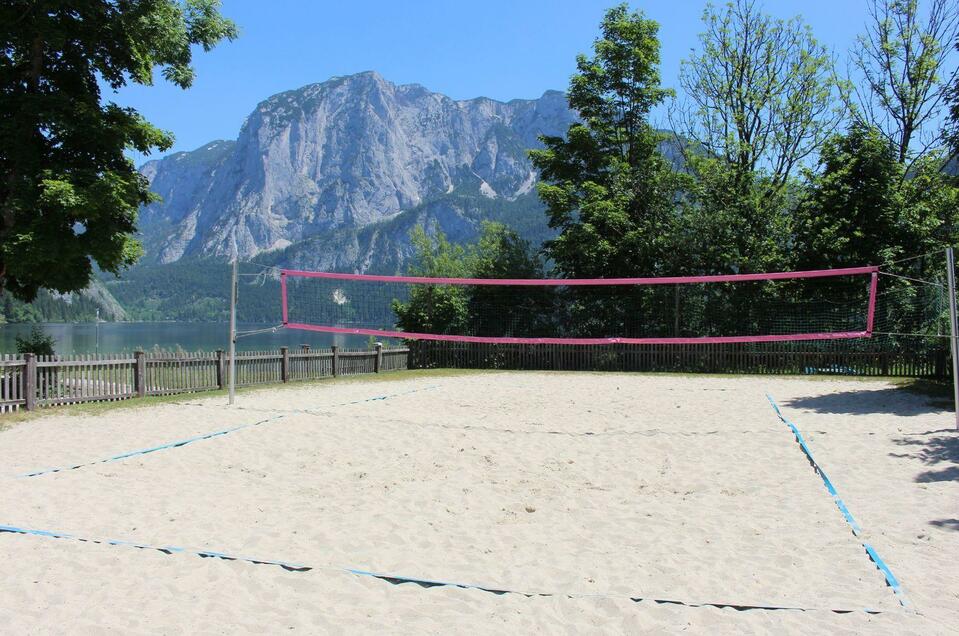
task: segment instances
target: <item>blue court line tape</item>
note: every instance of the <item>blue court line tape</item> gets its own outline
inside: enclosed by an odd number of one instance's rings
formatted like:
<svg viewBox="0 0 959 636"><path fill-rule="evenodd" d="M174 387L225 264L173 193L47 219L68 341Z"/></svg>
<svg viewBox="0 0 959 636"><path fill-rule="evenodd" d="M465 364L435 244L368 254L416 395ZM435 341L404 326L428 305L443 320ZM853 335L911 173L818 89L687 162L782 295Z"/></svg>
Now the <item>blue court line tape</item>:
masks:
<svg viewBox="0 0 959 636"><path fill-rule="evenodd" d="M81 542L119 546L158 551L167 554L181 553L206 558L214 558L232 561L239 561L258 564L279 566L286 570L299 572L310 571L311 567L287 562L268 559L261 559L204 550L194 550L173 546L156 546L121 540L111 539L98 539L83 537L61 532L23 528L15 526L0 525L0 533L8 533L38 536L50 538L72 540Z"/></svg>
<svg viewBox="0 0 959 636"><path fill-rule="evenodd" d="M794 435L796 440L814 469L820 476L832 498L850 526L854 535L858 538L863 530L841 498L833 484L815 458L797 426L786 418L771 395L767 392L766 397L780 420L790 428ZM903 607L910 607L900 583L889 568L876 551L869 543L862 542L862 545L870 559L884 576L887 584L892 590Z"/></svg>
<svg viewBox="0 0 959 636"><path fill-rule="evenodd" d="M286 414L282 414L254 422L241 425L204 434L186 439L174 441L156 446L127 452L101 459L74 465L37 470L16 476L21 478L34 477L49 474L73 470L89 466L116 461L147 454L163 450L181 447L191 443L221 436L240 430L257 426L283 418ZM431 386L404 392L362 399L328 406L342 406L358 404L366 402L380 401L437 387ZM283 413L293 412L297 413L316 414L310 411L302 410L300 411L287 411ZM261 411L271 411L266 409L245 409L238 407L244 410Z"/></svg>
<svg viewBox="0 0 959 636"><path fill-rule="evenodd" d="M740 611L753 610L819 612L881 614L881 610L863 609L824 609L795 606L755 604L743 604L720 602L693 602L674 599L594 593L523 592L489 585L461 583L383 573L354 568L347 568L331 566L312 566L270 559L262 559L206 550L196 550L173 546L157 546L122 540L89 538L61 532L23 528L18 526L0 525L0 534L7 533L48 538L71 540L81 542L157 551L169 555L178 554L280 567L289 572L307 572L313 570L323 570L373 578L395 585L412 583L425 588L440 587L451 587L481 591L498 595L513 594L528 597L603 598L615 598L637 602L647 601L656 603L694 607L730 608Z"/></svg>
<svg viewBox="0 0 959 636"><path fill-rule="evenodd" d="M163 450L181 447L195 442L209 439L225 435L240 430L253 427L285 417L284 415L278 415L269 418L189 438L167 443L152 447L127 452L105 458L84 463L61 467L44 469L18 475L22 478L32 477L73 470L93 465L117 461L140 455L144 455Z"/></svg>

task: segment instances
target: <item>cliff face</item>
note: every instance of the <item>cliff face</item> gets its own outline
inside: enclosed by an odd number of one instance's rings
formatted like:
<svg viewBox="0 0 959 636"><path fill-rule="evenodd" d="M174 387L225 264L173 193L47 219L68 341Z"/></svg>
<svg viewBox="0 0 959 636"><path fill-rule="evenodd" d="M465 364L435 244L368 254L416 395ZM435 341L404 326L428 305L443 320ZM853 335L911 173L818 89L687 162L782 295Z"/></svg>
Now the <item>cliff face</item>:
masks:
<svg viewBox="0 0 959 636"><path fill-rule="evenodd" d="M538 134L563 135L574 118L562 93L550 90L537 100L515 100L505 103L483 98L458 101L416 85L396 86L371 71L281 93L263 101L246 120L236 141L216 141L190 153L178 153L140 168L164 201L144 208L140 225L150 262L167 263L186 257L229 256L234 235L241 259L276 250L292 264L362 271L398 267L408 254L407 230L417 222L434 222L457 238L470 240L485 217L529 227L532 238L545 232L545 219L534 193L536 175L525 152L539 145Z"/></svg>

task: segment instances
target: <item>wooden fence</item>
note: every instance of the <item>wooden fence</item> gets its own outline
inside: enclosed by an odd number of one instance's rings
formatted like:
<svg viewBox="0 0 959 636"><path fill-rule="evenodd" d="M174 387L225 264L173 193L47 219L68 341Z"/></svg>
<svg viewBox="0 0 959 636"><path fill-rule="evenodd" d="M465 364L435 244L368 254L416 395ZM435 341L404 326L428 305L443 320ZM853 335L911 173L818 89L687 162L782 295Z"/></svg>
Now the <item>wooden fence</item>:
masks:
<svg viewBox="0 0 959 636"><path fill-rule="evenodd" d="M228 383L229 357L224 351L210 353L159 352L123 354L62 356L0 355L0 413L43 406L98 401L113 401L155 395L166 395L222 389ZM239 352L236 357L236 385L241 386L317 379L331 376L364 374L406 369L409 349L402 347L384 348L378 344L373 350L343 350L335 346L325 350L312 350L306 346L296 352L284 347L277 351Z"/></svg>
<svg viewBox="0 0 959 636"><path fill-rule="evenodd" d="M795 343L656 345L617 345L595 346L488 344L436 341L417 341L410 344L410 368L462 368L560 370L772 374L807 374L944 378L951 377L948 351L941 349L907 352L882 351L826 350L798 347Z"/></svg>

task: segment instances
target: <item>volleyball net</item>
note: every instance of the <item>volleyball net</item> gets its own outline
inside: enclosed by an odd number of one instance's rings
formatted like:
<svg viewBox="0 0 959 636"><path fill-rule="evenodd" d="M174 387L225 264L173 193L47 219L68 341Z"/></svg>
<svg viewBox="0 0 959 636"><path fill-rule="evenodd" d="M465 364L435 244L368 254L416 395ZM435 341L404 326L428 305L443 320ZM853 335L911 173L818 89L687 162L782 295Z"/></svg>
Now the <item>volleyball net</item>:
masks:
<svg viewBox="0 0 959 636"><path fill-rule="evenodd" d="M879 268L869 266L827 270L696 276L601 279L488 279L366 275L284 269L280 271L282 322L287 328L329 333L404 339L486 343L563 345L749 343L871 338L876 328Z"/></svg>

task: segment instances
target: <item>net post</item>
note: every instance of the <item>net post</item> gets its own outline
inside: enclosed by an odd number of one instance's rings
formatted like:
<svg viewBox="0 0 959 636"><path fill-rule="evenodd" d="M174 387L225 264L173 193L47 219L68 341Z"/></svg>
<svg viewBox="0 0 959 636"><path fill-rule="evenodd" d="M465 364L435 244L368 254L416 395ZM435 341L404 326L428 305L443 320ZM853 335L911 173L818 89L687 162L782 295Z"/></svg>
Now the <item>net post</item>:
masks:
<svg viewBox="0 0 959 636"><path fill-rule="evenodd" d="M289 348L285 346L280 347L281 357L281 379L283 383L287 383L289 380Z"/></svg>
<svg viewBox="0 0 959 636"><path fill-rule="evenodd" d="M874 325L877 292L878 280L878 271L874 271L871 275L867 316L867 321L866 330L867 336L871 337L873 331Z"/></svg>
<svg viewBox="0 0 959 636"><path fill-rule="evenodd" d="M236 314L238 275L238 257L236 251L236 247L234 242L234 253L232 263L232 276L230 296L230 318L229 351L229 404L233 405L235 401L236 371Z"/></svg>
<svg viewBox="0 0 959 636"><path fill-rule="evenodd" d="M281 300L282 316L282 324L285 325L288 323L288 305L287 282L287 274L286 270L281 270L280 275Z"/></svg>
<svg viewBox="0 0 959 636"><path fill-rule="evenodd" d="M331 364L331 372L333 377L337 377L338 375L339 358L338 345L331 345L331 351L332 355Z"/></svg>
<svg viewBox="0 0 959 636"><path fill-rule="evenodd" d="M954 396L954 403L956 410L956 426L959 430L959 339L959 319L957 319L957 308L955 274L955 260L953 248L949 246L946 251L947 276L949 299L950 329L950 338L952 362L952 369Z"/></svg>
<svg viewBox="0 0 959 636"><path fill-rule="evenodd" d="M374 346L375 351L374 366L374 373L380 373L382 365L383 354L382 352L383 346L381 342L376 342Z"/></svg>

